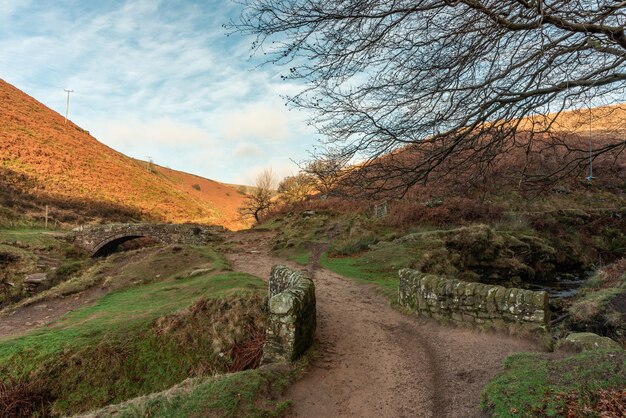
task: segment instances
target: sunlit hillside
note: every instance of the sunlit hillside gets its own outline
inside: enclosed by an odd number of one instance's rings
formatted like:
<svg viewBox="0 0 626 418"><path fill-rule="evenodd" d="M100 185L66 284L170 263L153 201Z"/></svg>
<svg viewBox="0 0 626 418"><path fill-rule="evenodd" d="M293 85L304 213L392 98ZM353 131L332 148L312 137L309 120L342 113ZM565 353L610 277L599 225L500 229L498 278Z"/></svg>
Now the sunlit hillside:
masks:
<svg viewBox="0 0 626 418"><path fill-rule="evenodd" d="M244 197L236 188L195 176L132 159L102 144L87 131L69 121L64 125L64 117L8 83L0 80L0 191L0 208L33 218L41 218L46 204L51 207L51 220L68 224L103 220L156 220L170 222L196 222L222 225L229 228L238 229L246 226L238 218L236 211Z"/></svg>
<svg viewBox="0 0 626 418"><path fill-rule="evenodd" d="M585 134L589 132L596 133L604 132L617 134L618 133L626 133L626 104L619 104L615 105L590 108L584 108L563 112L559 114L550 114L525 118L519 126L520 130L528 130L534 125L535 131L541 128L556 132L568 132Z"/></svg>

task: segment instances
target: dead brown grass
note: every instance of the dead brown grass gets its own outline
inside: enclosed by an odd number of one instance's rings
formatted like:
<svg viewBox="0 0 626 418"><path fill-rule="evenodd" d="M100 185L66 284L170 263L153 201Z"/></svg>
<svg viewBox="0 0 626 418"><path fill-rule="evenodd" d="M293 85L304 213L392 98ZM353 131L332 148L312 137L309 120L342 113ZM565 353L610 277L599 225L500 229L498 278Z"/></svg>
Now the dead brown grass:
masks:
<svg viewBox="0 0 626 418"><path fill-rule="evenodd" d="M595 401L595 405L581 405L579 397L577 393L573 392L564 395L560 395L565 401L565 406L558 411L564 416L571 417L592 417L607 418L622 417L626 416L626 389L617 390L615 389L602 389L596 393L592 394Z"/></svg>
<svg viewBox="0 0 626 418"><path fill-rule="evenodd" d="M261 358L263 354L263 349L265 341L265 330L249 324L247 326L249 339L242 341L236 341L231 345L230 352L232 363L229 369L230 372L236 372L256 368L259 366Z"/></svg>
<svg viewBox="0 0 626 418"><path fill-rule="evenodd" d="M152 327L156 335L167 335L176 340L178 344L187 348L197 346L200 338L203 340L210 339L213 352L219 353L226 362L230 371L240 371L258 366L260 359L265 338L265 312L266 298L253 294L219 299L201 299L187 309L175 313L158 319ZM198 337L198 329L204 330L203 335Z"/></svg>
<svg viewBox="0 0 626 418"><path fill-rule="evenodd" d="M50 392L36 381L8 379L0 382L0 416L4 417L21 418L25 418L35 416L48 416L52 399Z"/></svg>
<svg viewBox="0 0 626 418"><path fill-rule="evenodd" d="M100 210L101 219L158 219L173 222L191 222L217 224L236 229L247 226L237 220L236 208L243 197L235 188L185 173L156 166L149 170L143 162L132 159L99 142L85 130L68 121L66 125L62 116L0 79L0 167L18 179L10 185L17 195L30 196L35 204L27 199L0 198L0 206L5 206L29 214L31 218L42 219L46 203L51 206L53 222L62 216L70 223L85 221L80 216L85 209L81 205ZM76 202L75 207L64 207L63 202ZM1 176L0 180L4 184L8 176ZM72 219L71 212L78 219ZM201 189L194 188L196 183Z"/></svg>

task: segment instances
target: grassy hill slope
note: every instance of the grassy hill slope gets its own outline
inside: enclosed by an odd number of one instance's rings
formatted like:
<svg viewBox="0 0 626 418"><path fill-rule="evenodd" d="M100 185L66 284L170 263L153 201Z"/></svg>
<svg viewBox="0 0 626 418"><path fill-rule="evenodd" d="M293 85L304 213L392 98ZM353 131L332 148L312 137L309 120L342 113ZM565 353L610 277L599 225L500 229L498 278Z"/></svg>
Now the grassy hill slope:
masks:
<svg viewBox="0 0 626 418"><path fill-rule="evenodd" d="M243 197L236 189L213 181L157 166L147 167L145 163L128 157L99 142L86 131L69 121L64 125L64 117L0 79L0 185L0 208L0 216L10 217L15 212L34 218L41 218L45 205L52 207L52 218L59 222L72 223L101 220L153 219L174 222L197 222L223 225L230 228L245 227L237 218L236 210Z"/></svg>

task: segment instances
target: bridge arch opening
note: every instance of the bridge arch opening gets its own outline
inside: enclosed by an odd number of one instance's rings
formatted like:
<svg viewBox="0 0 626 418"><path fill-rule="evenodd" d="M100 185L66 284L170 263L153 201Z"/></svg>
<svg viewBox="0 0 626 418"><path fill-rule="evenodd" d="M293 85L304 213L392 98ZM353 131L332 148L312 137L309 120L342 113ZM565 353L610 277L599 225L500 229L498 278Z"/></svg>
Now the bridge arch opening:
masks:
<svg viewBox="0 0 626 418"><path fill-rule="evenodd" d="M160 241L150 236L142 235L125 235L110 239L103 243L98 246L93 253L92 256L94 258L107 256L120 251L120 247L124 244L131 241L136 240L143 239L146 241L137 247L137 248L149 246L160 242Z"/></svg>

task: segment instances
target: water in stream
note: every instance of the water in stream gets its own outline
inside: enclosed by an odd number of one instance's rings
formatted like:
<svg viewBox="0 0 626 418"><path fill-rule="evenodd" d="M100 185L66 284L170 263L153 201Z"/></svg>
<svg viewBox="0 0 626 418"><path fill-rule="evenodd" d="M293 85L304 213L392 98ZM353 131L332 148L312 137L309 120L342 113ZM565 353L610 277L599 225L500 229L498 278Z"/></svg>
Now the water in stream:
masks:
<svg viewBox="0 0 626 418"><path fill-rule="evenodd" d="M569 275L565 278L561 278L557 277L554 281L550 281L538 283L526 283L525 288L531 290L541 291L542 290L548 292L550 299L566 299L574 297L579 292L580 288L588 278L587 274L582 273L576 276Z"/></svg>

